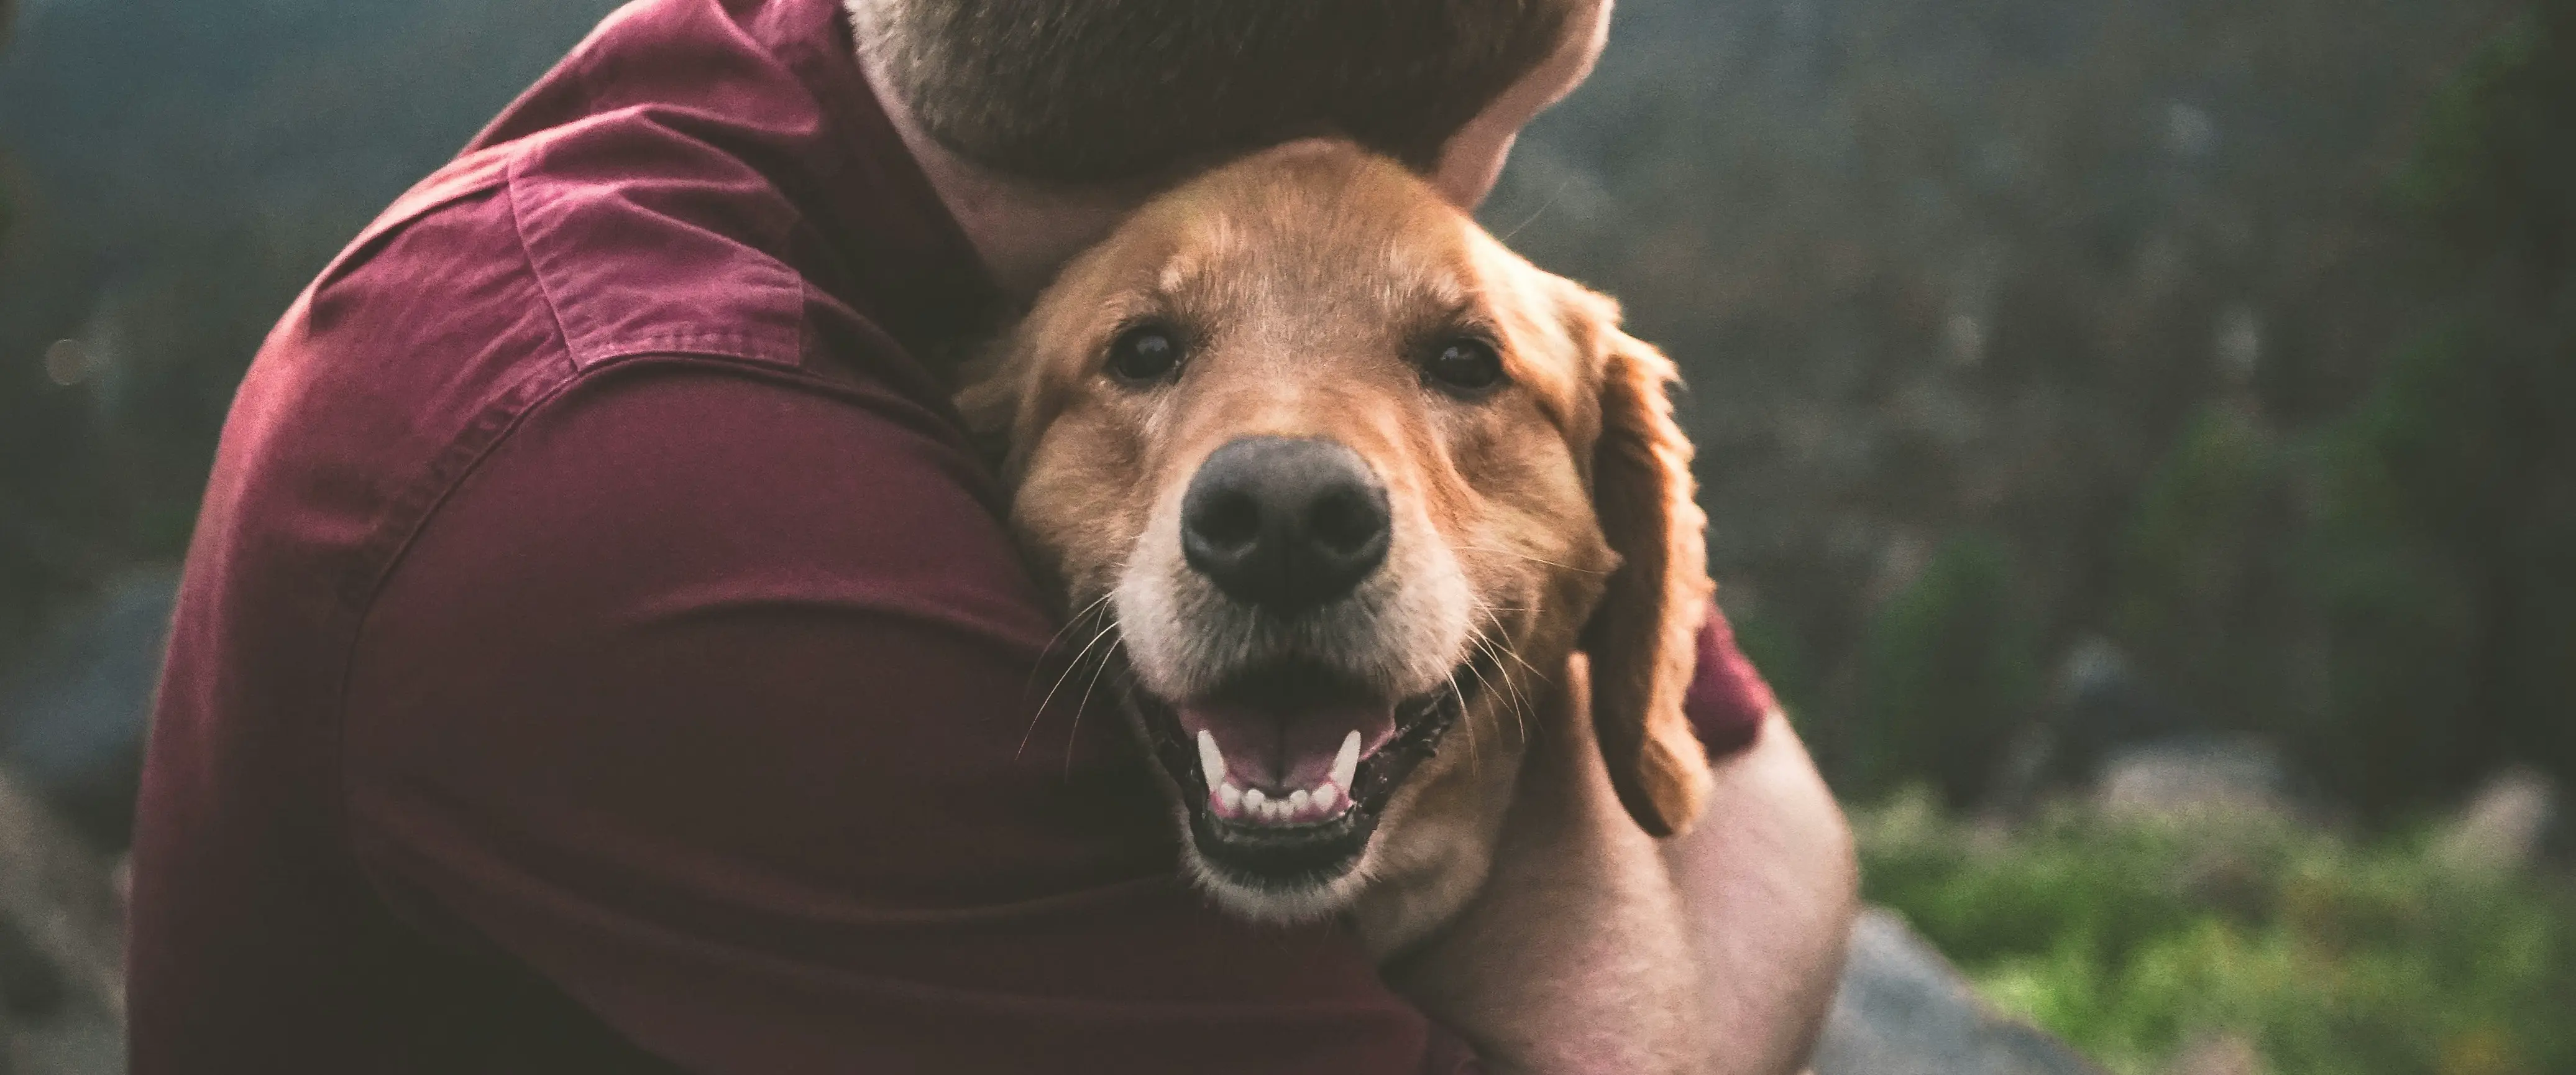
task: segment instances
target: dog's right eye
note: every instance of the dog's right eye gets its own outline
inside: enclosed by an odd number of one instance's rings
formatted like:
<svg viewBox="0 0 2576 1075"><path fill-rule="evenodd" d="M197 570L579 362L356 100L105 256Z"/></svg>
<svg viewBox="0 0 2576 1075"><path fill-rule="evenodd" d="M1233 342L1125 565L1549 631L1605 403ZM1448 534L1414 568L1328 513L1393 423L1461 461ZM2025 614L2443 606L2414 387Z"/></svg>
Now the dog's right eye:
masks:
<svg viewBox="0 0 2576 1075"><path fill-rule="evenodd" d="M1122 382L1139 385L1168 379L1179 365L1183 349L1179 340L1170 330L1157 326L1142 326L1121 334L1110 346L1106 366L1111 375Z"/></svg>
<svg viewBox="0 0 2576 1075"><path fill-rule="evenodd" d="M1492 345L1473 338L1462 337L1448 342L1426 363L1425 370L1430 379L1454 392L1465 393L1480 393L1495 386L1505 378L1502 361Z"/></svg>

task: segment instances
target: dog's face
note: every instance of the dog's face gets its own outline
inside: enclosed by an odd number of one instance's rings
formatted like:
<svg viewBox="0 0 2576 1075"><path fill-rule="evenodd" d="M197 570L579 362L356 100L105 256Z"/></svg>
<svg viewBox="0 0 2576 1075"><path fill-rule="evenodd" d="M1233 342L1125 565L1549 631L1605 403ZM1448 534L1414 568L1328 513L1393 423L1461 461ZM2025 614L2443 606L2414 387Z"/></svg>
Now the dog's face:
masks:
<svg viewBox="0 0 2576 1075"><path fill-rule="evenodd" d="M1669 833L1694 816L1706 769L1679 707L1707 586L1683 443L1663 399L1669 364L1617 330L1614 305L1519 260L1404 170L1346 147L1306 144L1254 156L1160 198L1066 271L1007 342L1004 371L966 401L982 424L1011 431L1015 524L1081 624L1106 627L1136 725L1178 792L1194 873L1228 907L1259 918L1299 918L1343 909L1388 862L1437 860L1428 842L1491 839L1538 705L1578 644L1594 654L1594 722L1623 803L1653 833Z"/></svg>

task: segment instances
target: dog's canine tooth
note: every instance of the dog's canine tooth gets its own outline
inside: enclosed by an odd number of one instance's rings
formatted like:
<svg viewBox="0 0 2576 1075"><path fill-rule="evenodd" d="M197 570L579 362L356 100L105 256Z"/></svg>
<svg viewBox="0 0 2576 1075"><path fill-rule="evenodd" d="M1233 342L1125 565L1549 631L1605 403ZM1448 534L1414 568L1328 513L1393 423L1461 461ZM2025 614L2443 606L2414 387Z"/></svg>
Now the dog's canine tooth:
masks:
<svg viewBox="0 0 2576 1075"><path fill-rule="evenodd" d="M1312 804L1318 811L1329 812L1338 803L1340 795L1339 790L1333 783L1328 782L1316 788L1313 793Z"/></svg>
<svg viewBox="0 0 2576 1075"><path fill-rule="evenodd" d="M1330 774L1332 783L1346 790L1353 786L1360 757L1362 739L1360 730L1354 729L1345 737Z"/></svg>
<svg viewBox="0 0 2576 1075"><path fill-rule="evenodd" d="M1206 783L1212 787L1224 784L1229 776L1225 759L1212 732L1203 728L1198 735L1198 749Z"/></svg>

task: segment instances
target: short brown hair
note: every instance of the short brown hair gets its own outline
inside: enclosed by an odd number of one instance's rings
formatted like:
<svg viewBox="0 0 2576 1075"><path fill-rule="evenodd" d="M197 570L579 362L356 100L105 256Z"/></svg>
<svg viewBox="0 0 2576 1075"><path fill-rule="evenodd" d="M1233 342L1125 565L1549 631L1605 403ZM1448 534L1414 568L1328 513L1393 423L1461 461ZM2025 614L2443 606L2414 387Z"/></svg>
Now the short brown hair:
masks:
<svg viewBox="0 0 2576 1075"><path fill-rule="evenodd" d="M1433 168L1445 143L1494 98L1556 50L1578 0L851 0L862 42L929 135L968 161L1041 181L1085 182L1138 177L1220 160L1298 136L1335 133L1422 170Z"/></svg>

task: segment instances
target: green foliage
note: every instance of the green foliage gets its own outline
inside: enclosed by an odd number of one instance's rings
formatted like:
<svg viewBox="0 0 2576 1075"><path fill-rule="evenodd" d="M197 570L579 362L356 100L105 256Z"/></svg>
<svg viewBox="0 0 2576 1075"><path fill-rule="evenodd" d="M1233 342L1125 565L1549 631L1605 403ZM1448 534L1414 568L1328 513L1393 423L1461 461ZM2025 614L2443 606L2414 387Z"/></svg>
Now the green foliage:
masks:
<svg viewBox="0 0 2576 1075"><path fill-rule="evenodd" d="M1930 777L1953 806L1972 802L1995 773L2010 736L2030 716L2039 685L2033 633L2015 595L2013 562L2007 545L1987 536L1953 537L1935 551L1918 578L1874 613L1863 643L1857 783L1865 789L1917 774Z"/></svg>
<svg viewBox="0 0 2576 1075"><path fill-rule="evenodd" d="M2270 735L2329 790L2382 821L2455 793L2509 760L2538 764L2566 782L2576 776L2576 510L2576 80L2576 0L2541 0L2500 31L2432 102L2418 149L2397 178L2399 199L2422 226L2413 258L2437 327L2394 349L2348 407L2302 428L2276 428L2244 401L2205 406L2141 487L2122 533L2109 627L2155 674L2224 722Z"/></svg>
<svg viewBox="0 0 2576 1075"><path fill-rule="evenodd" d="M2262 641L2288 633L2293 625L2284 622L2295 601L2281 587L2285 451L2248 408L2221 404L2204 409L2147 481L2119 552L2119 591L2111 603L2112 633L2202 706L2219 699L2233 709L2267 712L2291 711L2284 666Z"/></svg>
<svg viewBox="0 0 2576 1075"><path fill-rule="evenodd" d="M2466 868L2444 858L2423 833L2357 843L2260 816L2200 816L2173 822L2117 821L2068 810L2016 834L1977 830L1949 821L1919 793L1858 817L1867 897L1896 909L1962 966L1989 1000L2070 1040L2122 1073L2154 1073L2191 1040L2215 1034L2238 1035L2261 1049L2276 1075L2546 1075L2576 1068L2576 900L2561 886L2520 873Z"/></svg>
<svg viewBox="0 0 2576 1075"><path fill-rule="evenodd" d="M2576 234L2576 146L2568 138L2576 129L2576 1L2538 0L2497 35L2435 99L2424 124L2425 133L2399 183L2400 196L2439 231L2445 269L2476 269L2498 259L2522 262L2515 270L2547 276L2564 275L2573 252L2566 245Z"/></svg>
<svg viewBox="0 0 2576 1075"><path fill-rule="evenodd" d="M2329 689L2335 719L2350 733L2331 749L2327 771L2358 798L2382 803L2420 797L2422 784L2459 784L2492 745L2486 735L2460 733L2488 723L2475 710L2483 605L2477 544L2500 520L2478 519L2496 505L2498 462L2481 418L2495 404L2466 332L2457 330L2428 339L2396 357L2372 401L2323 438L2324 507L2311 539L2310 582L2322 600L2331 639Z"/></svg>
<svg viewBox="0 0 2576 1075"><path fill-rule="evenodd" d="M1794 724L1798 724L1803 737L1812 733L1805 723L1820 705L1823 690L1815 663L1792 627L1758 611L1744 612L1731 607L1725 610L1742 652L1759 669Z"/></svg>
<svg viewBox="0 0 2576 1075"><path fill-rule="evenodd" d="M2399 190L2431 230L2427 268L2452 278L2449 321L2394 355L2359 408L2319 433L2321 505L2307 543L2309 580L2326 620L2329 706L2340 734L2324 742L2324 770L2351 796L2385 812L2462 786L2501 755L2534 761L2564 780L2576 780L2576 708L2576 467L2576 8L2572 0L2543 0L2502 31L2437 99Z"/></svg>

